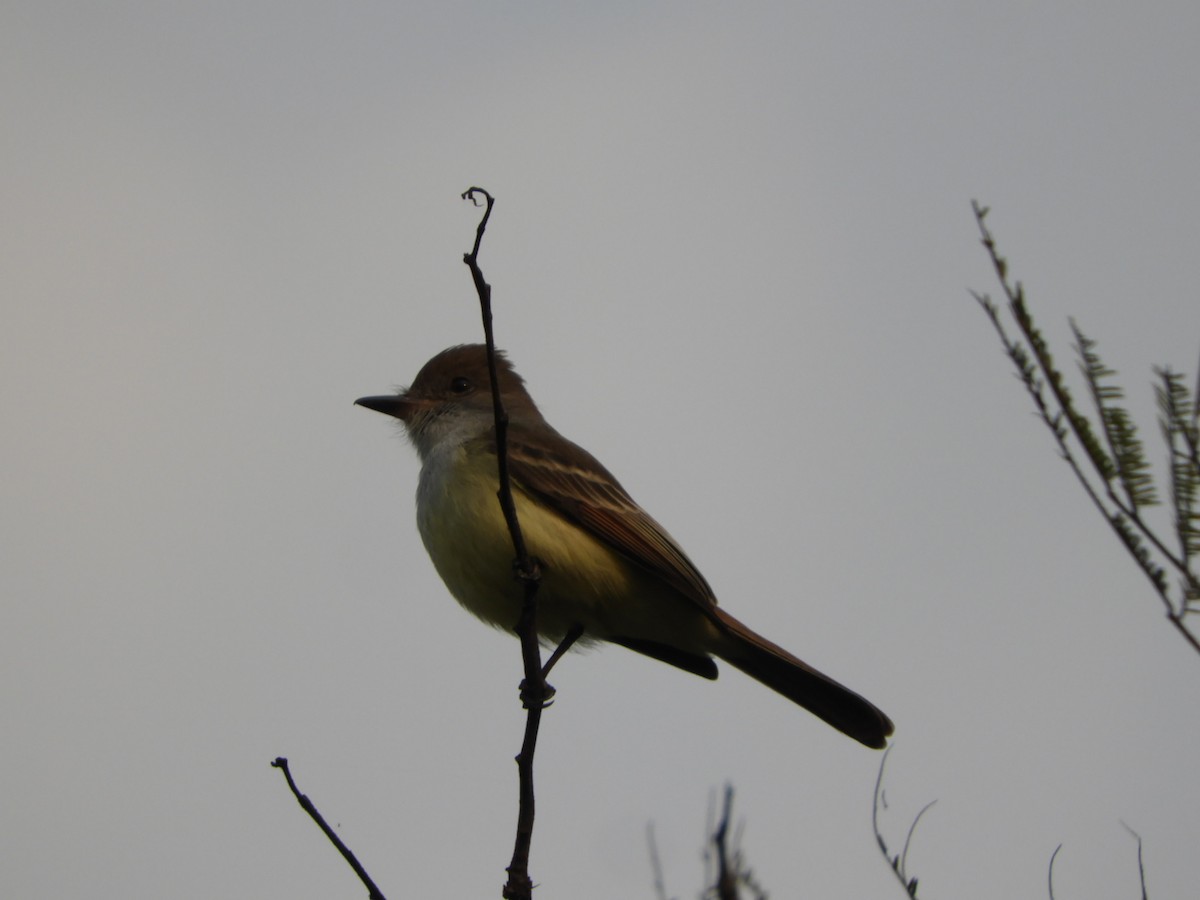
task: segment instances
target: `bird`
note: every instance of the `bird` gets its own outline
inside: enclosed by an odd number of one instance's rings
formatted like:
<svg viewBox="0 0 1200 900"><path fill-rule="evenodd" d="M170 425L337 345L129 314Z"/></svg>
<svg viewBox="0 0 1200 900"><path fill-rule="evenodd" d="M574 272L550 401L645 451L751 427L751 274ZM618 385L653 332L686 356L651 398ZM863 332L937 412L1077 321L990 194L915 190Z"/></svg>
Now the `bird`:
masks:
<svg viewBox="0 0 1200 900"><path fill-rule="evenodd" d="M494 352L498 388L508 419L506 454L514 502L524 540L541 571L536 618L539 636L551 644L577 637L580 646L611 642L707 679L717 678L716 657L745 673L869 748L884 748L895 726L875 705L756 632L719 606L712 588L672 536L642 508L594 456L556 431L541 413L506 353ZM499 486L496 436L487 347L465 343L437 353L420 370L409 388L391 394L358 398L355 404L399 419L422 461L415 500L418 530L432 563L455 600L484 622L511 632L519 619L525 590L514 576L514 547L496 496Z"/></svg>

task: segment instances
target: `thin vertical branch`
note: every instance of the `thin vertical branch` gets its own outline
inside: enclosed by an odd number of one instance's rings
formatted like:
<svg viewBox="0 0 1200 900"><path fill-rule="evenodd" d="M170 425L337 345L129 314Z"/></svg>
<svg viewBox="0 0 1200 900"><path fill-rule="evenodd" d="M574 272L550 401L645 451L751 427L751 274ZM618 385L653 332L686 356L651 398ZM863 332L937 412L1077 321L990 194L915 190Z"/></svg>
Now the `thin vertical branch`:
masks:
<svg viewBox="0 0 1200 900"><path fill-rule="evenodd" d="M730 838L730 830L734 790L732 784L727 784L724 793L723 809L719 823L712 825L712 818L715 812L710 805L709 818L711 833L704 854L707 874L708 866L712 865L711 878L712 884L702 893L702 900L739 900L743 895L743 888L756 900L768 900L767 892L758 884L739 847L743 828L739 824Z"/></svg>
<svg viewBox="0 0 1200 900"><path fill-rule="evenodd" d="M727 838L732 809L733 785L726 785L722 815L718 826L713 835L713 842L716 853L717 874L713 892L719 900L738 900L739 896L736 874L736 864L731 864L728 847Z"/></svg>
<svg viewBox="0 0 1200 900"><path fill-rule="evenodd" d="M657 847L653 822L647 824L647 840L656 900L668 900L661 860Z"/></svg>
<svg viewBox="0 0 1200 900"><path fill-rule="evenodd" d="M1148 893L1146 885L1145 871L1143 855L1143 842L1139 834L1122 820L1121 825L1134 837L1137 842L1137 853L1139 877L1139 882L1141 890L1141 900L1148 900Z"/></svg>
<svg viewBox="0 0 1200 900"><path fill-rule="evenodd" d="M492 393L499 481L498 499L513 542L517 575L524 586L524 601L516 630L521 642L524 676L522 698L527 712L525 732L520 752L516 758L519 778L519 808L513 855L507 870L509 876L501 895L508 900L530 900L533 886L529 871L529 860L535 814L533 763L542 710L546 700L546 688L542 670L536 624L536 596L540 581L540 573L536 562L529 554L523 538L512 495L507 456L508 417L503 405L498 383L492 322L491 290L477 262L480 246L494 202L490 193L480 187L471 187L461 196L478 206L482 196L485 207L471 252L464 255L464 262L469 268L478 294L484 331Z"/></svg>
<svg viewBox="0 0 1200 900"><path fill-rule="evenodd" d="M874 792L872 815L872 826L878 845L894 874L909 897L917 898L918 878L908 876L907 859L909 848L919 822L926 812L936 803L936 799L926 804L918 813L910 825L901 853L892 855L888 848L879 826L879 810L887 808L886 796L883 790L883 780L886 763L892 747L886 749L881 761Z"/></svg>
<svg viewBox="0 0 1200 900"><path fill-rule="evenodd" d="M1048 894L1049 900L1055 900L1053 878L1055 861L1063 846L1060 842L1050 857L1048 868Z"/></svg>

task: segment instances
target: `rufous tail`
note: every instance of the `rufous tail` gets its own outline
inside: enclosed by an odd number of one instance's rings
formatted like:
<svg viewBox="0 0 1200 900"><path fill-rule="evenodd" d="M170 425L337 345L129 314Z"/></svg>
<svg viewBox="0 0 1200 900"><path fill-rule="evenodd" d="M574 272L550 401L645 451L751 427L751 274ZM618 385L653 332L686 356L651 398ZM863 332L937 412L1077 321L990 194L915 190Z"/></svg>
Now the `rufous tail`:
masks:
<svg viewBox="0 0 1200 900"><path fill-rule="evenodd" d="M893 723L884 713L864 698L816 670L718 608L715 612L723 628L725 639L713 652L727 662L806 709L847 735L872 748L883 748L894 729Z"/></svg>

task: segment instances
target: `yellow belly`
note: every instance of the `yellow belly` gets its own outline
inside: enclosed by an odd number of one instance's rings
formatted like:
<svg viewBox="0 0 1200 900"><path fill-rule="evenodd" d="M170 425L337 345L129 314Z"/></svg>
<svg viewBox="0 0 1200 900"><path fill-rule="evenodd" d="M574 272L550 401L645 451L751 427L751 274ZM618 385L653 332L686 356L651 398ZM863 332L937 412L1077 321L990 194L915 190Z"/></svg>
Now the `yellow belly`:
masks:
<svg viewBox="0 0 1200 900"><path fill-rule="evenodd" d="M585 627L585 640L601 640L613 636L661 641L680 647L694 647L699 651L707 644L711 625L694 604L595 537L514 487L514 500L527 549L541 562L542 580L538 593L538 630L543 637L556 642L576 623ZM523 588L514 576L512 543L496 495L498 483L493 455L468 453L460 446L440 457L425 460L418 490L418 525L425 547L449 591L465 608L485 622L507 630L515 628L523 600Z"/></svg>

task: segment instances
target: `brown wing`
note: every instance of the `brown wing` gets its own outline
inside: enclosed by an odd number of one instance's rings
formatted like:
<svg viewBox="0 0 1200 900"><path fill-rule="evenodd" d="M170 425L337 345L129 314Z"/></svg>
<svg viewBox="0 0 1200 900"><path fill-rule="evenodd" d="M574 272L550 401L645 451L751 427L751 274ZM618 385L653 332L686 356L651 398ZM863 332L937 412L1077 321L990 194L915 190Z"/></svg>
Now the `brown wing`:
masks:
<svg viewBox="0 0 1200 900"><path fill-rule="evenodd" d="M552 431L554 442L547 441L540 430L530 431L513 424L508 444L508 461L512 480L534 498L556 509L632 561L654 573L706 611L717 604L712 590L698 570L664 528L638 506L613 476L589 453Z"/></svg>

